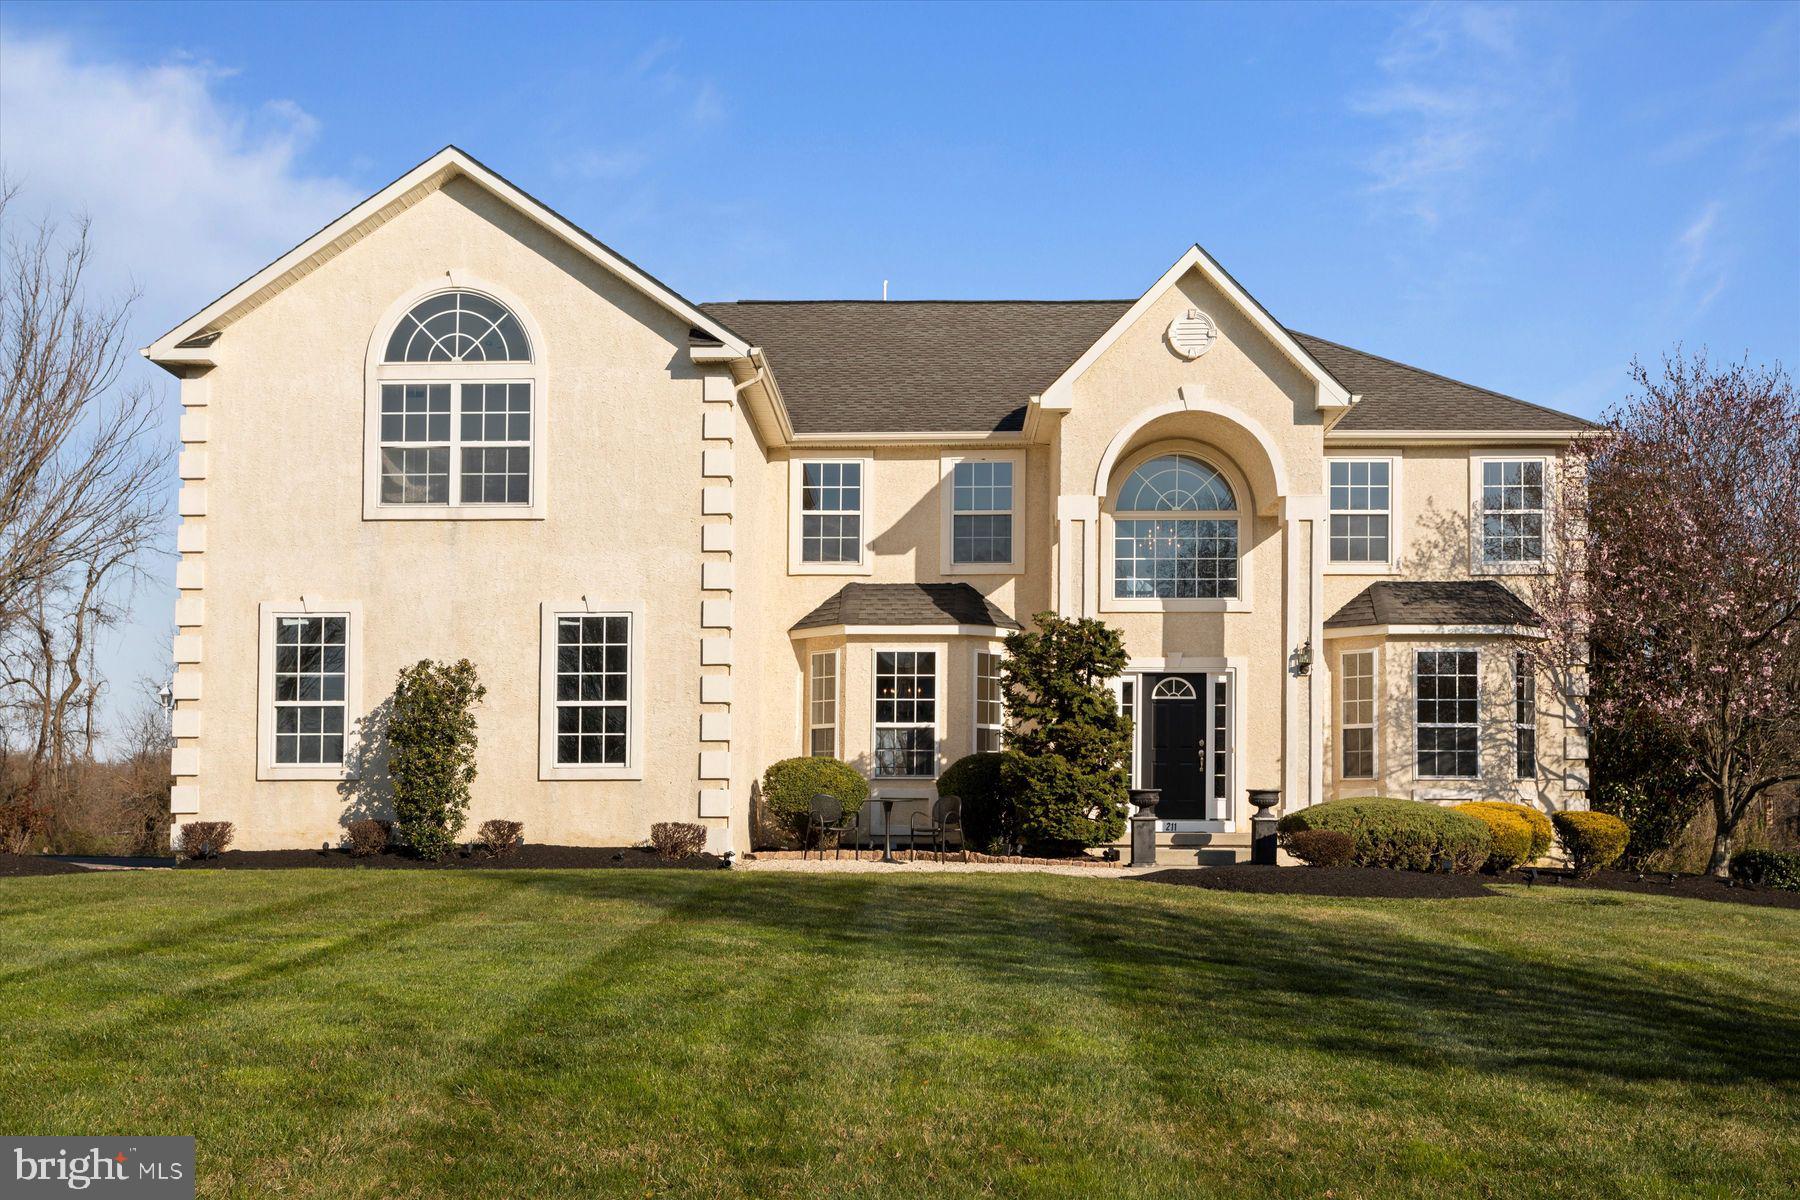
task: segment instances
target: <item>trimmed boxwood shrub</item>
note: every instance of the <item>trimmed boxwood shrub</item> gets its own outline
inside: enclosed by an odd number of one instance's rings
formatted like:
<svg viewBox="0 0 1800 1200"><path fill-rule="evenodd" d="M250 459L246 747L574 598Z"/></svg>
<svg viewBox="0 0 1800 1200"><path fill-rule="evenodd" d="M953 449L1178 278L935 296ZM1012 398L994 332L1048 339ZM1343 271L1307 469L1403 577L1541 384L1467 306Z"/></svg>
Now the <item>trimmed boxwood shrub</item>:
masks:
<svg viewBox="0 0 1800 1200"><path fill-rule="evenodd" d="M1630 828L1620 819L1609 814L1589 811L1569 811L1555 813L1552 820L1558 836L1578 876L1585 876L1614 864L1623 853L1630 838Z"/></svg>
<svg viewBox="0 0 1800 1200"><path fill-rule="evenodd" d="M1283 838L1287 851L1312 867L1341 867L1351 864L1355 851L1354 839L1347 833L1330 829L1302 829L1287 835Z"/></svg>
<svg viewBox="0 0 1800 1200"><path fill-rule="evenodd" d="M937 788L939 796L955 796L961 800L964 837L971 848L986 851L997 850L1016 841L1016 817L1011 797L1002 784L1002 764L1006 756L1002 753L979 753L966 756L953 763L939 778Z"/></svg>
<svg viewBox="0 0 1800 1200"><path fill-rule="evenodd" d="M784 832L796 838L803 838L814 795L828 793L841 802L847 816L858 815L869 794L869 783L861 774L842 760L823 757L795 757L775 762L766 769L761 782L763 803L771 821Z"/></svg>
<svg viewBox="0 0 1800 1200"><path fill-rule="evenodd" d="M1424 802L1384 797L1370 797L1331 801L1286 814L1277 826L1280 833L1291 835L1310 829L1330 829L1348 834L1354 841L1353 863L1358 866L1437 871L1447 859L1453 871L1468 873L1481 867L1489 856L1492 840L1487 825L1472 816Z"/></svg>
<svg viewBox="0 0 1800 1200"><path fill-rule="evenodd" d="M1490 873L1501 874L1513 869L1528 859L1533 842L1533 828L1515 808L1522 807L1499 803L1489 805L1477 802L1457 806L1456 810L1474 817L1488 826L1491 839L1489 856L1482 869Z"/></svg>
<svg viewBox="0 0 1800 1200"><path fill-rule="evenodd" d="M1458 810L1479 816L1479 811L1497 811L1515 815L1525 821L1530 833L1530 845L1523 861L1532 861L1544 857L1550 850L1554 836L1553 826L1549 815L1540 809L1525 804L1493 800L1483 800L1464 803L1456 806Z"/></svg>
<svg viewBox="0 0 1800 1200"><path fill-rule="evenodd" d="M1742 883L1791 891L1800 891L1800 853L1755 849L1738 851L1730 860L1729 871L1732 878Z"/></svg>

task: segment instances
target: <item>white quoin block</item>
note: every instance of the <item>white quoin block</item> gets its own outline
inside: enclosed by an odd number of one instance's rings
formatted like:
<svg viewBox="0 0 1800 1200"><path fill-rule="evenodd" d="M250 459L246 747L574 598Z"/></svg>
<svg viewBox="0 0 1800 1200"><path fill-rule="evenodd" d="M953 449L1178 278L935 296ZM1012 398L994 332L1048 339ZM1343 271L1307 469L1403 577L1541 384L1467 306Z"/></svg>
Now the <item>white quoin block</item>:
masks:
<svg viewBox="0 0 1800 1200"><path fill-rule="evenodd" d="M710 523L702 526L702 550L710 552L731 552L734 548L734 526L728 523Z"/></svg>
<svg viewBox="0 0 1800 1200"><path fill-rule="evenodd" d="M702 665L720 665L727 666L731 664L733 655L732 641L731 637L710 637L702 639Z"/></svg>
<svg viewBox="0 0 1800 1200"><path fill-rule="evenodd" d="M205 571L203 562L198 559L189 559L178 563L176 571L176 587L181 590L201 590L204 585Z"/></svg>
<svg viewBox="0 0 1800 1200"><path fill-rule="evenodd" d="M708 780L727 780L730 776L730 751L705 751L700 754L700 778Z"/></svg>
<svg viewBox="0 0 1800 1200"><path fill-rule="evenodd" d="M728 600L704 600L702 603L701 618L702 627L731 629L733 621L733 609L732 602Z"/></svg>
<svg viewBox="0 0 1800 1200"><path fill-rule="evenodd" d="M178 513L182 516L204 516L207 511L207 489L203 485L187 484L180 489L178 497Z"/></svg>
<svg viewBox="0 0 1800 1200"><path fill-rule="evenodd" d="M198 628L204 625L205 599L197 594L184 594L177 599L175 607L175 621L177 626L183 628Z"/></svg>
<svg viewBox="0 0 1800 1200"><path fill-rule="evenodd" d="M199 775L199 750L191 747L180 747L171 752L171 775L177 777L194 777Z"/></svg>
<svg viewBox="0 0 1800 1200"><path fill-rule="evenodd" d="M208 405L210 401L211 380L210 376L202 375L183 379L180 389L180 403L185 407L200 407Z"/></svg>
<svg viewBox="0 0 1800 1200"><path fill-rule="evenodd" d="M729 375L716 373L704 376L702 399L709 404L731 404L735 398L735 386Z"/></svg>
<svg viewBox="0 0 1800 1200"><path fill-rule="evenodd" d="M704 515L731 515L734 510L734 500L733 489L728 486L712 486L703 489L702 506Z"/></svg>
<svg viewBox="0 0 1800 1200"><path fill-rule="evenodd" d="M200 444L208 441L209 431L209 415L207 409L196 409L184 412L180 419L179 428L179 438L181 442L189 444Z"/></svg>
<svg viewBox="0 0 1800 1200"><path fill-rule="evenodd" d="M730 729L731 718L729 712L703 713L700 720L701 740L708 742L728 742L731 736Z"/></svg>
<svg viewBox="0 0 1800 1200"><path fill-rule="evenodd" d="M702 675L700 693L702 702L713 704L729 704L732 699L732 676L720 674Z"/></svg>
<svg viewBox="0 0 1800 1200"><path fill-rule="evenodd" d="M199 788L193 785L179 785L171 788L170 803L170 811L172 815L193 815L199 813Z"/></svg>
<svg viewBox="0 0 1800 1200"><path fill-rule="evenodd" d="M178 707L171 715L171 734L178 739L196 739L201 736L202 714L198 709Z"/></svg>
<svg viewBox="0 0 1800 1200"><path fill-rule="evenodd" d="M1570 735L1565 737L1565 758L1572 761L1582 761L1589 759L1589 747L1587 737L1582 735Z"/></svg>
<svg viewBox="0 0 1800 1200"><path fill-rule="evenodd" d="M1572 791L1586 791L1589 786L1589 776L1585 765L1573 766L1565 773L1565 789Z"/></svg>
<svg viewBox="0 0 1800 1200"><path fill-rule="evenodd" d="M173 661L178 664L198 663L202 661L202 639L200 635L188 634L175 637L173 643Z"/></svg>
<svg viewBox="0 0 1800 1200"><path fill-rule="evenodd" d="M704 789L699 792L698 816L705 818L730 817L730 791L723 789Z"/></svg>
<svg viewBox="0 0 1800 1200"><path fill-rule="evenodd" d="M705 477L732 478L735 470L735 460L733 450L721 448L705 449L702 456L702 472Z"/></svg>
<svg viewBox="0 0 1800 1200"><path fill-rule="evenodd" d="M735 433L735 420L731 409L723 406L709 406L703 414L703 438L713 440L733 440Z"/></svg>
<svg viewBox="0 0 1800 1200"><path fill-rule="evenodd" d="M731 590L734 585L734 567L730 562L707 562L702 565L702 586L704 590Z"/></svg>
<svg viewBox="0 0 1800 1200"><path fill-rule="evenodd" d="M184 553L203 553L206 548L206 527L203 521L184 521L178 526L177 537L177 551Z"/></svg>
<svg viewBox="0 0 1800 1200"><path fill-rule="evenodd" d="M190 670L186 671L177 671L172 680L171 685L173 698L177 701L199 701L202 697L202 674L197 671Z"/></svg>
<svg viewBox="0 0 1800 1200"><path fill-rule="evenodd" d="M207 478L208 456L205 450L194 449L182 451L178 457L178 477L184 480L201 480Z"/></svg>

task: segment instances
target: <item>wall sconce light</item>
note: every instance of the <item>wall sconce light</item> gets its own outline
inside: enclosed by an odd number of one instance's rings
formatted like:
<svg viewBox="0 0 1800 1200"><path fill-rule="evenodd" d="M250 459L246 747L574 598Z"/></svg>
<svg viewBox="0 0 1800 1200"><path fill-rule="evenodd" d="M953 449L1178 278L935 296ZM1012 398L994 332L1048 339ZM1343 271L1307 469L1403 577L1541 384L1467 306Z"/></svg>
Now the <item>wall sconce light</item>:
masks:
<svg viewBox="0 0 1800 1200"><path fill-rule="evenodd" d="M1294 652L1294 671L1297 676L1305 677L1309 675L1313 664L1313 654L1310 639Z"/></svg>

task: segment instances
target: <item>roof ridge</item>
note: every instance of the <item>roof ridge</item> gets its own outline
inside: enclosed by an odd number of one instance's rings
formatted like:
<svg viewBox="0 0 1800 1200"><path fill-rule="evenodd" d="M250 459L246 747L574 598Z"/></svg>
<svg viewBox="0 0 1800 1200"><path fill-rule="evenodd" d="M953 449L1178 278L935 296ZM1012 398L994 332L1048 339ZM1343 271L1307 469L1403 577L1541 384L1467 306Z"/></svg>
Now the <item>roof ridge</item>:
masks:
<svg viewBox="0 0 1800 1200"><path fill-rule="evenodd" d="M1510 401L1556 416L1569 418L1589 427L1597 427L1594 423L1576 415L1506 393L1442 374L1431 370L1337 342L1324 337L1289 328L1290 334L1311 339L1350 353L1355 354L1493 397Z"/></svg>
<svg viewBox="0 0 1800 1200"><path fill-rule="evenodd" d="M1050 306L1073 305L1129 305L1135 301L1112 299L942 299L922 298L886 300L865 298L829 299L814 298L810 299L747 299L701 302L700 307L746 304L799 306L804 305L854 305L891 306L934 304L957 305L1035 305Z"/></svg>

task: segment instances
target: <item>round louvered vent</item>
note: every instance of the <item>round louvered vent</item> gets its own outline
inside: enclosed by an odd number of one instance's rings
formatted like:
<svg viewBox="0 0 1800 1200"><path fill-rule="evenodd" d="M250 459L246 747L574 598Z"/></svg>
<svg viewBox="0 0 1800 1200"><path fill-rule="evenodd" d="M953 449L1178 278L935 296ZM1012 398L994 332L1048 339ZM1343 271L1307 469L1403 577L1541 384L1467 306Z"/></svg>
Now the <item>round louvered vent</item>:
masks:
<svg viewBox="0 0 1800 1200"><path fill-rule="evenodd" d="M1211 318L1198 309L1190 309L1173 321L1168 330L1167 339L1172 349L1184 359L1196 359L1207 352L1217 339L1217 329Z"/></svg>

